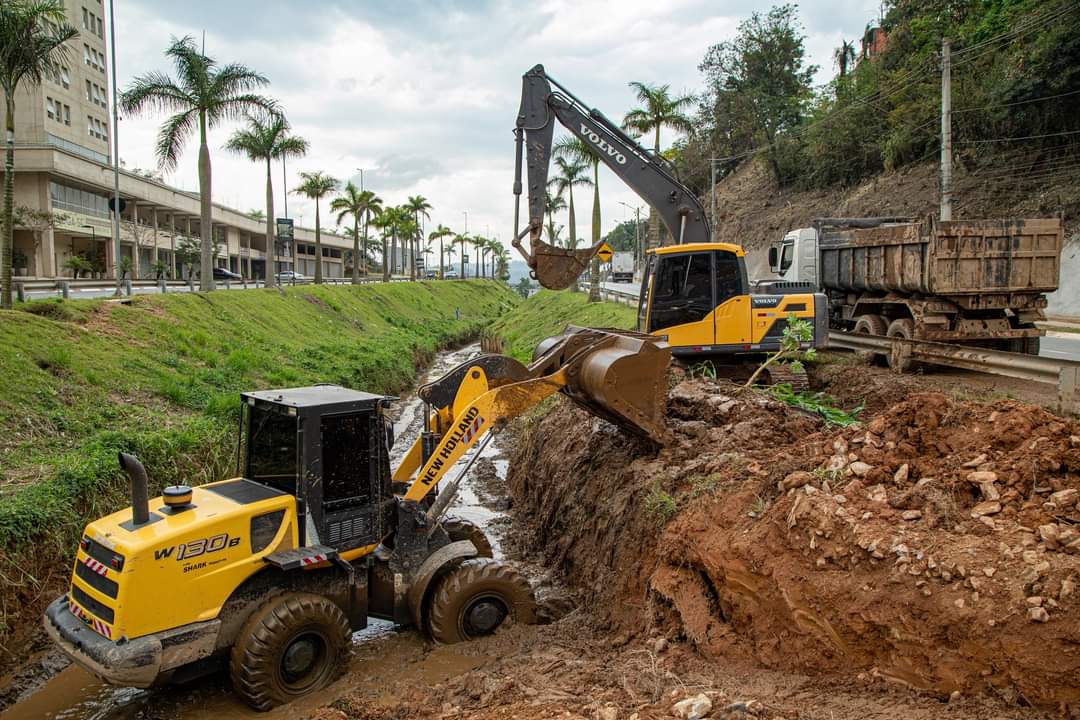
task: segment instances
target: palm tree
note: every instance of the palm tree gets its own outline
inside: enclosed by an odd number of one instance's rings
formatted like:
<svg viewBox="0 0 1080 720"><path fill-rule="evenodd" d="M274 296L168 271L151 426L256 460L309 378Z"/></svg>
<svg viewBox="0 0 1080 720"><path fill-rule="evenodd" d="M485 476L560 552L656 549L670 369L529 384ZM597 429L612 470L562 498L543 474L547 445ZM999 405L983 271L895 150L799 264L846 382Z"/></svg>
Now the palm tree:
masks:
<svg viewBox="0 0 1080 720"><path fill-rule="evenodd" d="M44 77L58 75L68 55L67 42L79 36L77 30L67 24L65 6L62 0L4 0L0 5L0 81L6 100L5 128L6 134L2 224L0 231L0 307L10 309L12 305L12 280L14 217L14 154L16 91L20 85L39 85Z"/></svg>
<svg viewBox="0 0 1080 720"><path fill-rule="evenodd" d="M460 279L465 279L465 268L464 264L465 256L465 248L466 244L471 242L471 240L467 233L461 233L455 235L452 242L460 245L461 247L460 251L461 255L460 259L461 267Z"/></svg>
<svg viewBox="0 0 1080 720"><path fill-rule="evenodd" d="M640 137L650 132L654 132L654 154L660 157L660 137L661 129L666 127L681 132L689 132L692 126L690 118L684 113L693 103L693 97L688 95L673 98L670 93L670 85L650 85L638 82L630 82L630 87L634 89L641 106L631 110L624 116L623 129ZM659 214L650 210L650 232L649 247L653 248L660 244L660 225Z"/></svg>
<svg viewBox="0 0 1080 720"><path fill-rule="evenodd" d="M554 151L556 156L591 164L593 171L593 203L591 225L591 246L596 247L600 241L601 213L600 205L598 168L600 160L600 156L594 145L576 137L566 136L554 145ZM590 262L590 281L589 302L599 302L601 298L599 290L600 260L595 255Z"/></svg>
<svg viewBox="0 0 1080 720"><path fill-rule="evenodd" d="M491 253L492 260L490 277L494 279L496 278L495 271L495 265L497 257L506 250L501 243L494 239L490 239L487 244L486 251Z"/></svg>
<svg viewBox="0 0 1080 720"><path fill-rule="evenodd" d="M453 231L444 225L439 224L435 230L430 233L429 240L433 242L438 240L439 244L439 260L438 278L442 280L443 274L443 266L445 257L444 248L444 239L454 235Z"/></svg>
<svg viewBox="0 0 1080 720"><path fill-rule="evenodd" d="M558 169L558 173L550 182L556 189L556 194L560 196L566 191L568 195L569 231L570 235L566 247L574 248L577 244L575 207L574 203L573 190L574 186L590 186L593 182L587 177L586 165L582 162L564 157L556 157L553 162Z"/></svg>
<svg viewBox="0 0 1080 720"><path fill-rule="evenodd" d="M174 63L178 80L174 80L164 73L155 71L136 77L120 97L121 111L132 115L150 111L173 113L165 122L159 134L156 151L161 170L170 170L176 167L188 136L197 130L200 142L198 162L199 175L201 256L200 261L200 291L215 289L212 272L214 249L211 215L212 205L211 166L207 140L209 131L222 122L237 119L245 114L275 109L272 101L253 92L269 83L266 77L240 64L230 64L218 67L217 62L200 51L193 37L186 36L180 39L174 38L165 53Z"/></svg>
<svg viewBox="0 0 1080 720"><path fill-rule="evenodd" d="M383 230L384 238L383 269L384 281L389 281L391 271L395 269L397 251L398 245L397 240L403 228L407 225L411 226L411 216L406 208L399 206L391 206L383 209L378 218L377 226ZM390 242L387 248L386 237L389 236Z"/></svg>
<svg viewBox="0 0 1080 720"><path fill-rule="evenodd" d="M377 219L383 210L383 200L371 191L366 190L361 192L361 206L364 222L363 258L364 264L364 273L366 278L368 271L367 262L369 255L368 245L369 241L368 232L369 225L373 219Z"/></svg>
<svg viewBox="0 0 1080 720"><path fill-rule="evenodd" d="M842 44L834 50L834 60L838 68L840 78L845 77L850 67L855 63L856 55L855 47L853 41L849 41L842 39Z"/></svg>
<svg viewBox="0 0 1080 720"><path fill-rule="evenodd" d="M315 201L315 266L314 283L319 284L323 282L321 243L320 200L323 196L335 191L339 184L338 180L322 172L300 172L302 182L293 192L307 197Z"/></svg>
<svg viewBox="0 0 1080 720"><path fill-rule="evenodd" d="M405 207L413 213L414 220L417 230L414 240L414 246L418 249L423 236L422 218L430 219L429 211L432 207L426 198L421 195L408 197ZM414 255L411 271L411 276L414 281L416 278L416 264Z"/></svg>
<svg viewBox="0 0 1080 720"><path fill-rule="evenodd" d="M253 162L266 162L266 211L264 216L266 237L266 286L273 286L276 279L274 260L276 253L273 186L271 176L271 166L274 159L304 156L309 146L306 140L297 136L289 136L290 125L280 111L247 116L247 127L236 130L225 145L225 149L244 155Z"/></svg>
<svg viewBox="0 0 1080 720"><path fill-rule="evenodd" d="M339 226L351 216L353 222L353 226L351 234L353 238L353 249L352 284L360 284L359 259L361 255L359 224L367 212L370 200L373 195L370 191L360 191L350 180L342 190L342 195L333 199L330 204L330 211L337 213L336 221ZM363 252L366 260L367 246L365 241Z"/></svg>
<svg viewBox="0 0 1080 720"><path fill-rule="evenodd" d="M475 235L469 241L475 250L474 255L474 277L478 278L482 276L483 266L482 253L489 240L483 236Z"/></svg>

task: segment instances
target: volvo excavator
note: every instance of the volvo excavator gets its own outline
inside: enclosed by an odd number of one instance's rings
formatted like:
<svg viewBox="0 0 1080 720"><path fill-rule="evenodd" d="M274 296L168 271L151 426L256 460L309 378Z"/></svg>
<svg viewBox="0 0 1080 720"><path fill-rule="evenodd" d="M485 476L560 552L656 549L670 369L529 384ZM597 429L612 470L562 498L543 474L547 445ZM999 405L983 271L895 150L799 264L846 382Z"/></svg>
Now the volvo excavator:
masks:
<svg viewBox="0 0 1080 720"><path fill-rule="evenodd" d="M43 624L52 638L75 662L111 684L147 688L228 668L235 693L257 710L267 710L327 685L343 664L353 631L365 627L370 616L420 628L437 642L452 643L492 633L506 621L532 622L537 612L531 586L512 565L492 558L491 545L478 526L443 516L468 466L447 482L449 470L494 429L556 392L631 433L662 444L666 371L672 355L666 342L648 335L572 327L540 344L528 367L505 356L485 355L464 363L417 391L426 408L424 430L391 474L389 452L394 440L386 411L393 398L330 385L243 393L236 477L196 487L171 486L149 500L147 471L134 456L119 454L131 482L132 506L89 523L81 537L68 590L47 607Z"/></svg>
<svg viewBox="0 0 1080 720"><path fill-rule="evenodd" d="M743 247L712 241L709 220L695 193L680 182L669 162L641 146L596 109L591 109L537 65L523 75L522 96L515 129L515 236L512 244L527 262L535 279L544 287L559 290L571 287L604 243L578 250L552 246L542 240L545 200L555 121L594 150L601 161L646 201L657 214L676 244L648 251L638 304L637 331L665 337L675 355L688 363L710 358L715 363L734 363L778 349L790 316L812 323L814 338L803 347L825 347L828 337L826 297L808 283L775 281L752 284L748 279ZM520 229L523 158L527 168L528 224ZM521 242L528 236L529 249Z"/></svg>

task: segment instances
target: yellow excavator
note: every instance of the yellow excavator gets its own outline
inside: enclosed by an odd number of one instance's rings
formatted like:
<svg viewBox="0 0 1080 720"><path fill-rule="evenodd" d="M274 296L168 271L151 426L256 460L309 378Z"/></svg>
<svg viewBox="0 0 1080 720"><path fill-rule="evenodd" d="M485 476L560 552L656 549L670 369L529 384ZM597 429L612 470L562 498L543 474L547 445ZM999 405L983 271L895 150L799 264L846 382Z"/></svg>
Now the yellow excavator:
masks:
<svg viewBox="0 0 1080 720"><path fill-rule="evenodd" d="M752 283L748 280L743 247L712 241L708 218L695 194L678 180L670 163L642 147L596 109L590 109L537 65L524 75L521 102L515 129L515 236L512 243L527 262L535 279L545 288L568 289L584 271L603 243L579 250L552 246L542 240L545 200L555 121L559 121L569 132L594 149L598 158L650 205L676 243L649 251L638 303L638 331L666 337L674 355L688 362L709 359L715 362L734 362L778 349L790 316L811 322L814 336L804 347L825 347L828 337L826 298L809 283L776 281ZM523 159L527 167L529 224L520 230L520 203ZM529 249L521 242L528 236Z"/></svg>
<svg viewBox="0 0 1080 720"><path fill-rule="evenodd" d="M541 344L528 367L505 356L486 355L464 363L417 391L426 406L424 430L391 475L389 457L394 438L386 412L392 398L329 385L243 393L236 477L196 487L172 486L149 499L147 471L135 457L121 453L120 462L130 478L132 506L91 522L81 537L68 590L48 606L43 622L49 634L75 662L112 684L144 688L187 679L228 667L234 691L255 709L266 710L327 685L342 665L353 631L365 627L370 616L420 628L438 642L452 643L492 633L508 618L527 623L535 618L532 587L512 565L492 558L491 545L478 526L443 516L468 467L443 484L456 461L502 423L558 391L593 413L634 434L662 443L669 347L655 337L628 332L571 328Z"/></svg>

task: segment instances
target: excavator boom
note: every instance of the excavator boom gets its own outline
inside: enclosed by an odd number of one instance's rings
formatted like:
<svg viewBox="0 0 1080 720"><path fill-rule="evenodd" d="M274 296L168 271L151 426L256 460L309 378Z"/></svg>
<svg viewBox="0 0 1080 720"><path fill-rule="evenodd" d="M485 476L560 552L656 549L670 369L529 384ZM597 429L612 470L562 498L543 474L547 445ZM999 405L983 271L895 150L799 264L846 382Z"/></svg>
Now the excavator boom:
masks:
<svg viewBox="0 0 1080 720"><path fill-rule="evenodd" d="M563 334L545 340L537 347L533 362L526 366L506 356L486 355L463 363L436 381L420 388L417 395L429 406L428 425L393 474L394 482L411 482L404 499L419 502L472 446L496 426L523 413L551 395L560 391L581 407L633 434L661 443L667 438L664 424L666 373L672 351L662 338L619 330L569 327Z"/></svg>
<svg viewBox="0 0 1080 720"><path fill-rule="evenodd" d="M649 203L678 243L710 242L710 229L706 214L695 194L678 180L669 162L645 149L597 110L591 109L546 74L542 65L537 65L524 75L521 102L515 130L516 143L515 180L515 237L512 244L525 259L539 283L548 289L566 289L583 272L601 244L579 250L556 247L544 242L542 236L548 173L553 147L554 120L558 120L569 131L595 150L600 160ZM524 230L519 230L523 154L527 165L529 223ZM525 236L529 237L530 250L526 251L521 242Z"/></svg>

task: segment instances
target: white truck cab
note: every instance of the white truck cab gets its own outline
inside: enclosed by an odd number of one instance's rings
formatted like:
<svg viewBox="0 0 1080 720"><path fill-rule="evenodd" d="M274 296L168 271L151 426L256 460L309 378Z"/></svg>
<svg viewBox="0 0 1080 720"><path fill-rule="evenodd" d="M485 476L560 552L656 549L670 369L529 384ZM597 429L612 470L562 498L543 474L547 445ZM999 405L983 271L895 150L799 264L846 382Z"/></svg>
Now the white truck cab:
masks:
<svg viewBox="0 0 1080 720"><path fill-rule="evenodd" d="M818 234L814 228L799 228L786 233L783 239L769 247L769 263L771 271L779 276L782 281L805 282L817 288L819 284L818 273Z"/></svg>

